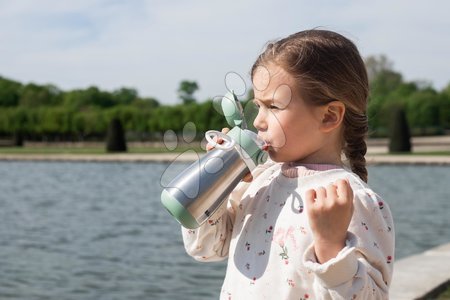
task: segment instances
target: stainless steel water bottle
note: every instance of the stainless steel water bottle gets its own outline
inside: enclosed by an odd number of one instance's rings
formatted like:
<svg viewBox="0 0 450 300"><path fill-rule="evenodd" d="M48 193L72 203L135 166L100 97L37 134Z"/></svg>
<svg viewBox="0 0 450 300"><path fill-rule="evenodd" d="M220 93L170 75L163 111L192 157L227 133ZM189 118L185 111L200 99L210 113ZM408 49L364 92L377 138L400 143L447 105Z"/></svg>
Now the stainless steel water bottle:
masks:
<svg viewBox="0 0 450 300"><path fill-rule="evenodd" d="M229 125L234 127L226 135L217 131L207 131L205 137L210 143L214 144L213 137L217 136L223 139L223 144L216 144L214 149L208 152L201 158L192 164L172 180L164 189L161 195L161 202L165 207L184 227L192 229L199 227L218 209L227 198L231 192L247 173L251 172L257 165L266 161L268 152L263 151L264 143L255 133L247 129L242 107L233 92L225 94L221 102L221 107Z"/></svg>

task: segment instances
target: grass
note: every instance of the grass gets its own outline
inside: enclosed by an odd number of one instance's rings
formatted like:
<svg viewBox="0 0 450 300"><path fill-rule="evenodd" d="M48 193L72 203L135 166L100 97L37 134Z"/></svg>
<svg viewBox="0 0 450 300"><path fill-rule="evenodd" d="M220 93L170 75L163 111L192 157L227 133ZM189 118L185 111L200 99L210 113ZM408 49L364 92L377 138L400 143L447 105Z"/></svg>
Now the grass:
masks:
<svg viewBox="0 0 450 300"><path fill-rule="evenodd" d="M49 146L47 147L0 147L0 154L18 154L20 155L33 154L47 155L54 154L108 154L107 153L104 147L94 147L90 146L86 147L55 147ZM205 151L198 146L190 147L189 145L184 147L178 147L172 151L171 151L164 147L129 147L128 152L126 153L137 154L166 153L172 152L173 153L181 153L189 150L193 150L200 153ZM450 151L437 151L433 152L425 152L403 153L392 153L394 154L385 153L373 154L376 155L392 155L431 156L450 156Z"/></svg>
<svg viewBox="0 0 450 300"><path fill-rule="evenodd" d="M442 292L442 293L438 295L436 299L439 300L450 300L450 283L448 283L446 288L447 289Z"/></svg>
<svg viewBox="0 0 450 300"><path fill-rule="evenodd" d="M83 147L56 147L48 146L46 147L0 147L0 154L39 154L43 155L58 154L107 154L107 153L104 147L95 147L91 146ZM192 146L178 147L172 151L164 147L144 147L129 147L127 153L136 154L166 153L172 152L173 153L181 153L189 150L193 150L199 153L205 151L198 146L190 147ZM428 156L450 156L450 151L436 151L432 152L425 152L403 153L385 153L373 154L376 155L389 155Z"/></svg>

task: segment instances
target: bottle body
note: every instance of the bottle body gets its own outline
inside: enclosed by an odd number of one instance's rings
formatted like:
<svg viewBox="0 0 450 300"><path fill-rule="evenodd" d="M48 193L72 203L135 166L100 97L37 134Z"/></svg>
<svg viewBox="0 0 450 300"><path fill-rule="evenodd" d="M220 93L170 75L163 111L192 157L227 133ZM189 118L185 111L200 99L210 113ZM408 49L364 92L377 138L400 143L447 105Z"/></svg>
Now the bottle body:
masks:
<svg viewBox="0 0 450 300"><path fill-rule="evenodd" d="M253 171L257 165L266 161L268 154L262 150L264 142L254 132L235 126L226 134L216 131L206 131L205 138L216 147L207 153L200 159L192 164L171 181L165 188L161 195L161 202L182 226L192 229L197 228L207 220L222 204L244 176ZM212 137L222 138L223 143L217 144Z"/></svg>
<svg viewBox="0 0 450 300"><path fill-rule="evenodd" d="M240 146L235 146L227 150L217 149L211 150L200 159L192 164L171 181L164 190L161 196L162 203L166 208L184 227L193 229L198 227L202 224L219 208L243 177L251 171L242 157Z"/></svg>

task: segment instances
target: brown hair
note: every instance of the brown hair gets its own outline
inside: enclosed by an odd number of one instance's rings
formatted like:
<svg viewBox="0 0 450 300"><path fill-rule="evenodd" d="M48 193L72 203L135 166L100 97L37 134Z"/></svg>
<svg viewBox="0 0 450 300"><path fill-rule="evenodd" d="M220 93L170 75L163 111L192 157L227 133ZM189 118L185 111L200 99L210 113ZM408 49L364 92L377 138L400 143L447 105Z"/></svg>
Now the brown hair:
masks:
<svg viewBox="0 0 450 300"><path fill-rule="evenodd" d="M313 105L322 105L335 100L341 101L346 107L344 118L343 144L342 149L349 162L351 168L363 181L367 182L367 173L365 156L367 149L365 140L368 129L368 120L366 114L369 88L366 68L357 48L350 40L339 34L331 31L314 29L296 33L277 41L268 43L265 49L259 56L253 66L251 71L252 77L257 67L272 62L281 67L297 80L299 89L307 102Z"/></svg>

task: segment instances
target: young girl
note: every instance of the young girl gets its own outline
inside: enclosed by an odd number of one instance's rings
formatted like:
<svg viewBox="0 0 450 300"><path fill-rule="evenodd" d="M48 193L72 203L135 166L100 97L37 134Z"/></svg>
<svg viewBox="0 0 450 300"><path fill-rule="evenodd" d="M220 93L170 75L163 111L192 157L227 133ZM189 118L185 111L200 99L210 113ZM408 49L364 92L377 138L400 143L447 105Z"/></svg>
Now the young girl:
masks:
<svg viewBox="0 0 450 300"><path fill-rule="evenodd" d="M216 261L228 258L228 265L220 299L387 299L392 273L394 249L394 234L392 217L387 204L367 186L367 173L364 156L366 151L368 81L365 66L355 45L340 34L323 30L307 30L269 44L256 61L251 72L255 96L254 103L260 108L254 124L259 134L267 143L270 161L254 169L252 182L241 182L231 194L228 203L216 212L209 221L196 230L183 229L183 237L187 253L199 261Z"/></svg>

